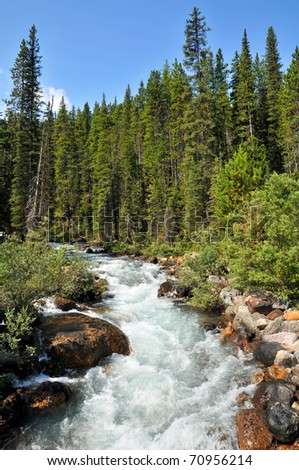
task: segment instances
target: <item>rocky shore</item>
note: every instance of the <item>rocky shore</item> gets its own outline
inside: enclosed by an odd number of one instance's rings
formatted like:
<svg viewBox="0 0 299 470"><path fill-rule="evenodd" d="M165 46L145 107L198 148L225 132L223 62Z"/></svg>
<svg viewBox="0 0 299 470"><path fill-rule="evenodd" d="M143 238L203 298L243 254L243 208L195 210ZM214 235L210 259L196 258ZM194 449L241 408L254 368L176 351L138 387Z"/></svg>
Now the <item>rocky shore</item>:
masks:
<svg viewBox="0 0 299 470"><path fill-rule="evenodd" d="M219 289L219 295L224 307L221 316L222 320L217 326L222 341L228 341L234 344L255 361L258 369L252 378L252 383L257 385L253 398L242 395L238 400L240 409L236 417L236 423L239 447L243 450L299 450L299 310L290 306L286 300L274 296L266 292L252 292L247 296L228 285L227 280L221 279L217 276L210 276L209 282L226 286ZM181 298L189 299L190 289L181 285L176 279L176 266L182 264L183 258L169 259L157 259L170 277L160 287L158 295L176 299Z"/></svg>

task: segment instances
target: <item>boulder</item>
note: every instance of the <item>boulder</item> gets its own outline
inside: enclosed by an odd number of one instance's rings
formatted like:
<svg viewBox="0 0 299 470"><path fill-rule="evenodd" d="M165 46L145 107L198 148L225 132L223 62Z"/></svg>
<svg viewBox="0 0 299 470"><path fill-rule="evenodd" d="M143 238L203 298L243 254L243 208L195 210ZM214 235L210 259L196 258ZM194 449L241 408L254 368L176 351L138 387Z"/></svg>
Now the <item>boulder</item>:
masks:
<svg viewBox="0 0 299 470"><path fill-rule="evenodd" d="M54 303L56 307L64 312L65 312L76 309L77 307L76 302L70 299L64 298L60 296L56 295L54 299Z"/></svg>
<svg viewBox="0 0 299 470"><path fill-rule="evenodd" d="M51 413L59 409L65 405L69 401L71 397L71 391L69 387L65 384L58 382L45 381L35 389L30 390L30 392L25 400L27 411L29 415L34 415L42 413Z"/></svg>
<svg viewBox="0 0 299 470"><path fill-rule="evenodd" d="M239 448L241 450L266 450L270 449L272 443L273 437L271 433L267 428L265 423L263 417L262 413L254 409L241 409L236 418L237 432Z"/></svg>
<svg viewBox="0 0 299 470"><path fill-rule="evenodd" d="M293 350L293 345L297 340L298 336L294 333L284 332L279 332L281 333L271 334L264 334L263 337L263 341L268 343L273 342L277 343L283 346L283 348L289 350Z"/></svg>
<svg viewBox="0 0 299 470"><path fill-rule="evenodd" d="M282 323L281 331L290 332L296 333L299 337L299 321L284 321L283 325Z"/></svg>
<svg viewBox="0 0 299 470"><path fill-rule="evenodd" d="M234 301L236 297L240 297L241 296L241 292L239 290L232 288L228 287L224 287L221 291L219 295L221 299L226 306L230 306L234 304Z"/></svg>
<svg viewBox="0 0 299 470"><path fill-rule="evenodd" d="M234 318L233 323L233 328L237 331L244 328L250 336L254 337L259 335L259 330L256 324L256 322L252 317L246 306L242 307L240 305L237 309L237 312Z"/></svg>
<svg viewBox="0 0 299 470"><path fill-rule="evenodd" d="M279 351L278 351L274 361L274 364L281 368L290 368L296 365L297 362L295 357L294 356L294 355L287 351L283 350Z"/></svg>
<svg viewBox="0 0 299 470"><path fill-rule="evenodd" d="M274 320L265 328L264 333L265 334L274 334L279 332L282 331L282 327L284 320L284 318L283 317L279 317Z"/></svg>
<svg viewBox="0 0 299 470"><path fill-rule="evenodd" d="M254 349L253 354L254 358L258 361L269 367L270 366L274 364L274 361L278 351L284 349L281 344L273 342L267 342L263 341L258 344L258 346Z"/></svg>
<svg viewBox="0 0 299 470"><path fill-rule="evenodd" d="M294 387L281 380L271 380L262 382L258 385L256 389L253 397L252 402L255 408L261 410L266 410L269 404L273 404L277 402L281 402L289 406L290 406L292 400L294 395Z"/></svg>
<svg viewBox="0 0 299 470"><path fill-rule="evenodd" d="M279 317L283 316L283 311L280 309L274 309L276 310L272 310L267 316L267 319L272 320L274 320Z"/></svg>
<svg viewBox="0 0 299 470"><path fill-rule="evenodd" d="M267 427L272 434L279 442L291 444L295 442L299 437L299 412L293 408L282 403L277 402L272 405L268 407L265 413L265 419Z"/></svg>
<svg viewBox="0 0 299 470"><path fill-rule="evenodd" d="M299 320L299 312L298 310L294 311L290 311L292 310L285 312L283 316L285 320L290 321L294 321Z"/></svg>
<svg viewBox="0 0 299 470"><path fill-rule="evenodd" d="M283 297L278 297L277 299L276 297L272 305L272 306L274 310L277 309L285 311L286 310L289 308L289 302L287 300L282 298Z"/></svg>
<svg viewBox="0 0 299 470"><path fill-rule="evenodd" d="M245 302L249 309L251 313L258 312L266 315L270 313L273 309L272 304L273 306L274 299L272 295L265 293L255 293L246 297Z"/></svg>
<svg viewBox="0 0 299 470"><path fill-rule="evenodd" d="M158 297L170 297L174 296L175 287L175 283L173 281L167 280L160 285L158 292Z"/></svg>
<svg viewBox="0 0 299 470"><path fill-rule="evenodd" d="M94 318L78 313L71 313L52 316L42 319L40 327L42 339L43 347L51 362L57 363L61 367L65 369L90 368L97 365L100 360L115 353L126 355L130 354L130 345L128 339L122 331L114 325L102 319Z"/></svg>

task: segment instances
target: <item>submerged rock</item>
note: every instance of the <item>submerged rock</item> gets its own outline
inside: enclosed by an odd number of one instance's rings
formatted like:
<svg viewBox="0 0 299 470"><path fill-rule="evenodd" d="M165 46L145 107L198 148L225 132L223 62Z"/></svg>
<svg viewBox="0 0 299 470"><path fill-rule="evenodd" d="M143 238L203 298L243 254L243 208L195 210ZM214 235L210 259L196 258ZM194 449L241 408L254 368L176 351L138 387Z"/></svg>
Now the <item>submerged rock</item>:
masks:
<svg viewBox="0 0 299 470"><path fill-rule="evenodd" d="M130 354L130 346L129 341L125 334L117 327L107 321L77 313L63 314L50 317L45 317L42 321L40 327L42 335L43 346L51 362L57 364L65 369L89 368L97 365L100 360L115 353L126 355Z"/></svg>

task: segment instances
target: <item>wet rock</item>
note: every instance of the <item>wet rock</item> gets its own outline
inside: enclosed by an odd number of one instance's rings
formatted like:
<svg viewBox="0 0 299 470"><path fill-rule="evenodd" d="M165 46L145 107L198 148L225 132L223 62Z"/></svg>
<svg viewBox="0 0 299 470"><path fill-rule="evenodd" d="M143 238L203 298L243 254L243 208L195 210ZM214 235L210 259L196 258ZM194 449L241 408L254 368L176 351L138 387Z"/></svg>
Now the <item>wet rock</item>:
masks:
<svg viewBox="0 0 299 470"><path fill-rule="evenodd" d="M76 309L77 307L76 302L70 299L64 298L60 296L56 295L54 299L54 303L56 307L64 312L65 312Z"/></svg>
<svg viewBox="0 0 299 470"><path fill-rule="evenodd" d="M284 319L283 317L279 317L274 320L265 328L264 333L266 335L274 334L279 332L282 331L282 325L284 321Z"/></svg>
<svg viewBox="0 0 299 470"><path fill-rule="evenodd" d="M299 436L299 412L292 408L284 404L276 402L272 405L268 407L265 413L265 418L266 424L268 428L273 435L279 442L293 444Z"/></svg>
<svg viewBox="0 0 299 470"><path fill-rule="evenodd" d="M51 362L57 364L65 369L87 368L92 367L98 364L100 360L115 353L126 355L130 354L130 345L128 339L120 329L107 321L77 313L56 315L52 317L46 317L42 320L40 328L43 340L43 346Z"/></svg>
<svg viewBox="0 0 299 470"><path fill-rule="evenodd" d="M267 342L261 341L258 345L253 352L253 355L256 360L262 363L267 366L270 366L274 364L274 361L278 351L284 349L281 345L281 344L273 342Z"/></svg>
<svg viewBox="0 0 299 470"><path fill-rule="evenodd" d="M158 292L158 297L170 297L174 295L175 288L175 284L173 281L167 280L160 285Z"/></svg>
<svg viewBox="0 0 299 470"><path fill-rule="evenodd" d="M273 363L279 367L284 368L290 368L297 364L296 363L296 358L290 352L282 350L283 351L278 351L278 352Z"/></svg>
<svg viewBox="0 0 299 470"><path fill-rule="evenodd" d="M251 313L258 312L266 315L270 313L273 309L272 304L273 306L274 299L272 295L265 293L257 293L249 295L247 298L246 296L245 302L249 309Z"/></svg>
<svg viewBox="0 0 299 470"><path fill-rule="evenodd" d="M267 316L267 319L272 320L274 320L279 317L283 316L283 311L280 309L274 309L276 310L272 310Z"/></svg>
<svg viewBox="0 0 299 470"><path fill-rule="evenodd" d="M281 380L270 380L268 381L262 382L258 385L256 389L253 397L252 402L255 408L261 410L266 410L269 404L273 404L277 402L281 402L288 406L290 406L292 400L294 395L294 387Z"/></svg>
<svg viewBox="0 0 299 470"><path fill-rule="evenodd" d="M299 311L297 310L295 311L289 311L285 312L283 316L285 320L290 321L294 321L299 320Z"/></svg>
<svg viewBox="0 0 299 470"><path fill-rule="evenodd" d="M23 379L29 375L40 373L41 371L40 362L39 364L38 355L34 354L30 356L26 355L22 355L6 354L4 353L0 355L0 374L12 373L21 379Z"/></svg>
<svg viewBox="0 0 299 470"><path fill-rule="evenodd" d="M59 382L55 382L45 381L35 389L31 390L28 396L25 400L28 414L30 415L34 415L42 413L51 413L59 409L65 405L69 401L71 397L71 392L70 388L66 385Z"/></svg>
<svg viewBox="0 0 299 470"><path fill-rule="evenodd" d="M236 419L238 442L240 450L269 450L272 443L273 437L271 433L267 428L265 423L263 417L262 413L254 409L244 409L239 411Z"/></svg>

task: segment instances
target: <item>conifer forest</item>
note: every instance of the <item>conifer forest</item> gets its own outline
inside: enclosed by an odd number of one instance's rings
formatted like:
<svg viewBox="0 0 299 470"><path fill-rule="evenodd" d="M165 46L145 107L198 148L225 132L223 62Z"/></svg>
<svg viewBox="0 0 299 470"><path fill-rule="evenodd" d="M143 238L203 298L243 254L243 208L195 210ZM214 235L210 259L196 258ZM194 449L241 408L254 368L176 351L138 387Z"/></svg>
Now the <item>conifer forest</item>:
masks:
<svg viewBox="0 0 299 470"><path fill-rule="evenodd" d="M232 243L227 256L231 259L238 250L255 252L253 264L258 263L256 245L266 251L261 255L263 262L275 262L276 255L280 258L286 248L286 259L277 261L280 266L290 257L296 265L290 275L297 283L298 253L296 249L298 213L299 117L299 47L295 47L291 63L282 65L275 31L271 25L265 33L265 48L262 58L250 50L250 40L245 29L231 64L227 64L221 49L213 52L209 46L209 26L199 9L195 7L185 22L184 61L164 64L161 70L153 70L140 84L137 94L133 95L129 84L122 102L107 102L104 95L94 103L86 103L83 108L68 109L63 98L58 112L54 114L51 102L43 103L41 89L42 59L36 25L31 26L28 37L23 40L11 69L12 91L0 120L0 232L8 234L15 233L22 238L47 238L51 241L97 241L103 243L145 246L152 244L166 247L196 245L200 247L213 240L217 249L219 242ZM285 274L277 285L285 285Z"/></svg>

